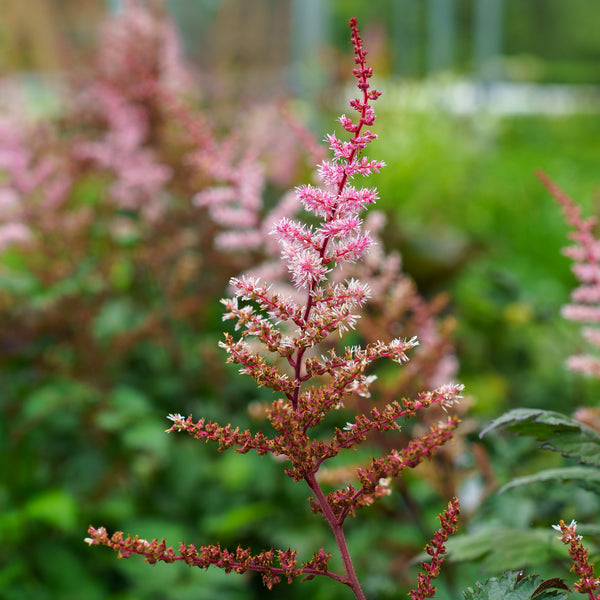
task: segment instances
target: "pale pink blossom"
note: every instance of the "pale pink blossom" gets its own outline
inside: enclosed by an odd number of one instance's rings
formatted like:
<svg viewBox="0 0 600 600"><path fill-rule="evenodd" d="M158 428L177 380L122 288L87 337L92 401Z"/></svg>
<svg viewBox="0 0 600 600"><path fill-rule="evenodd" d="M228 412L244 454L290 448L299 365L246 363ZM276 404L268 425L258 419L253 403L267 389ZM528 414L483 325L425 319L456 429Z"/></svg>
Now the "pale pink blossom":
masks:
<svg viewBox="0 0 600 600"><path fill-rule="evenodd" d="M593 306L581 304L568 304L562 307L561 312L562 316L566 319L579 322L591 322L596 323L600 322L600 306Z"/></svg>
<svg viewBox="0 0 600 600"><path fill-rule="evenodd" d="M567 366L570 370L584 374L584 375L596 378L600 378L600 359L589 355L572 355L567 360Z"/></svg>
<svg viewBox="0 0 600 600"><path fill-rule="evenodd" d="M600 347L600 328L594 327L582 327L582 333L583 337L589 342L594 345Z"/></svg>
<svg viewBox="0 0 600 600"><path fill-rule="evenodd" d="M12 223L0 224L0 251L13 244L19 244L28 242L32 237L30 229L25 225L21 223Z"/></svg>
<svg viewBox="0 0 600 600"><path fill-rule="evenodd" d="M579 282L579 286L572 291L571 298L572 302L563 306L561 313L564 318L581 323L600 323L600 242L593 233L597 220L593 217L583 219L581 208L543 172L538 172L538 177L562 207L566 222L573 228L569 236L576 244L563 249L563 253L573 260L572 270ZM600 360L592 355L582 354L568 358L567 368L600 379ZM586 327L581 330L584 337L595 346L599 346L600 337L594 328Z"/></svg>

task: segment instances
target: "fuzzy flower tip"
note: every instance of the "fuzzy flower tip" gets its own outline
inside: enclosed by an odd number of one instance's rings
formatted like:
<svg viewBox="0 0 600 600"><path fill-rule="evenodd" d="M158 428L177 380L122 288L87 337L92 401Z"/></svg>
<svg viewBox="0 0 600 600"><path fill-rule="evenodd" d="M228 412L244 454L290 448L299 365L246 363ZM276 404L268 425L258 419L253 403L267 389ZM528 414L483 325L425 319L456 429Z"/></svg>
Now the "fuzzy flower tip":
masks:
<svg viewBox="0 0 600 600"><path fill-rule="evenodd" d="M173 431L181 431L185 429L185 425L186 421L185 417L178 413L171 413L166 417L173 422L173 426L166 430L167 434Z"/></svg>
<svg viewBox="0 0 600 600"><path fill-rule="evenodd" d="M350 22L356 67L353 72L358 81L361 96L350 101L350 106L359 114L355 121L345 115L340 116L341 126L352 135L347 142L330 133L327 138L333 157L320 165L319 170L322 186L303 185L296 190L296 196L307 212L311 213L323 220L320 227L313 229L287 218L276 223L272 231L282 246L282 256L286 261L294 284L298 289L315 290L332 268L344 262L354 262L362 257L370 248L372 241L369 235L361 231L362 222L358 215L366 207L377 200L377 191L369 188L358 189L349 184L356 174L366 176L381 169L384 165L382 161L369 160L363 154L365 147L378 136L366 128L373 125L375 117L371 102L379 97L381 92L370 88L369 80L373 70L365 64L366 55L355 19Z"/></svg>

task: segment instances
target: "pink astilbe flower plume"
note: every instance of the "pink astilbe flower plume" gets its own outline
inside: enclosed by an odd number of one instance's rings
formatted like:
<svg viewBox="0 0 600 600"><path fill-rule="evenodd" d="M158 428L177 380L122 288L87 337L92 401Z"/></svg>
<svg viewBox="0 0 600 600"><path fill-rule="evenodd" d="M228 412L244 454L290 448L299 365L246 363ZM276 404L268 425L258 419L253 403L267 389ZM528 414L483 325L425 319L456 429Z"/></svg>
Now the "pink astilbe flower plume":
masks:
<svg viewBox="0 0 600 600"><path fill-rule="evenodd" d="M376 117L371 103L381 94L369 86L372 69L366 65L366 56L355 18L350 20L359 98L349 101L357 116L356 121L344 116L339 121L351 137L346 142L331 134L328 138L333 157L318 168L322 186L304 185L295 190L297 200L311 216L312 226L284 216L271 228L297 293L286 295L257 277L245 276L231 279L235 297L223 299L225 321L232 321L236 334L226 333L220 345L227 354L227 361L239 366L239 373L253 377L259 387L269 387L276 396L266 414L272 430L271 436L260 431L255 433L226 424L174 414L168 416L173 423L168 431L184 431L199 440L217 442L220 450L233 449L240 454L254 450L260 455L270 454L285 462L285 473L296 482L305 482L312 495L309 499L311 511L323 517L333 535L343 570L335 573L327 568L331 553L319 548L308 561L298 564L294 550L268 550L256 555L240 547L234 552L222 549L218 544L197 548L181 543L178 552L156 540L149 542L117 533L109 537L104 528L90 528L87 543L111 547L124 557L138 553L149 561L182 562L201 567L214 565L230 572L260 571L268 588L284 578L289 582L298 577L311 579L317 575L328 577L348 586L358 600L366 599L357 576L343 530L347 518L391 493L390 480L421 464L452 438L459 419L442 411L444 417L401 449L393 449L354 470L353 484L327 491L316 475L326 461L365 442L370 434L399 431L400 423L435 405L447 410L461 398L462 385L446 384L413 398L401 398L352 416L343 428L327 425L325 418L331 411L343 409L350 398L368 397L375 377L367 372L375 361L386 358L403 366L418 343L416 337L373 341L364 346L347 346L339 350L321 343L356 326L359 311L371 295L368 285L353 277L341 279L341 268L361 259L373 244L369 233L362 230L362 211L377 200L376 189L355 187L352 183L357 175L366 176L379 171L385 164L364 156L365 147L377 137L370 129ZM442 528L431 543L432 567L420 583L417 598L429 597L430 581L438 574L444 542L455 529L459 502L454 498L441 518Z"/></svg>
<svg viewBox="0 0 600 600"><path fill-rule="evenodd" d="M573 260L572 270L580 285L572 291L571 298L572 302L562 308L562 316L569 320L587 324L582 329L582 336L593 346L600 348L600 284L600 241L593 232L598 220L594 217L582 218L582 208L577 204L544 173L540 171L537 176L561 206L567 224L574 230L568 235L574 244L565 248L562 253ZM600 357L588 353L570 356L566 364L570 370L600 379Z"/></svg>

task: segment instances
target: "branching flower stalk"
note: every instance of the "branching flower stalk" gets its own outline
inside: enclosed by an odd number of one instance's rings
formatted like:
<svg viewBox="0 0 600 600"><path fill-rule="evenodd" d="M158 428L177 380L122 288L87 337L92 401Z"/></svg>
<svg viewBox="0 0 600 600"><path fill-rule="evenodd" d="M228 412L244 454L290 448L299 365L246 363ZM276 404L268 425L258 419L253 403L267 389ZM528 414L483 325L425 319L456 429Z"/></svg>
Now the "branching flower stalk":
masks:
<svg viewBox="0 0 600 600"><path fill-rule="evenodd" d="M275 433L274 437L205 420L171 414L171 431L184 431L200 440L217 442L221 451L231 448L241 454L251 450L286 460L285 473L296 482L305 481L313 495L309 500L313 514L321 514L332 531L344 572L329 571L331 553L320 547L308 561L298 563L295 550L267 550L254 555L249 548L222 549L219 544L199 547L180 543L178 553L163 540L148 541L117 532L110 537L105 529L90 527L88 544L110 546L124 558L136 553L152 563L182 561L197 567L217 566L228 572L260 572L268 589L283 579L328 577L348 586L357 599L366 599L354 568L344 530L346 518L390 493L390 479L401 475L406 468L414 468L452 438L459 419L449 415L425 434L410 441L404 449L395 449L356 470L357 484L326 491L316 476L321 466L344 450L357 448L371 432L400 430L399 420L413 417L417 411L437 404L446 410L461 398L462 385L446 384L411 399L404 398L355 416L342 428L335 427L333 433L324 437L322 420L332 411L343 408L346 400L356 394L367 397L374 377L366 371L376 359L387 358L403 365L408 359L408 352L418 344L416 338L373 342L364 347L347 347L340 353L333 349L319 356L318 346L334 334L352 329L359 317L356 313L369 299L370 288L356 279L341 280L332 276L333 271L362 258L373 241L361 228L360 213L378 197L375 188L357 188L350 184L356 175L367 176L380 170L385 163L363 156L364 148L377 137L370 129L376 116L371 104L382 93L370 87L371 72L355 18L350 20L359 97L349 102L358 115L356 122L343 114L338 121L351 136L346 142L331 134L327 138L334 158L319 165L320 187L305 185L296 190L297 199L314 218L312 226L284 217L274 227L272 233L278 240L293 283L303 302L276 292L256 278L245 276L230 281L236 296L222 300L226 310L223 319L234 321L239 338L227 333L220 345L228 354L227 362L239 365L239 370L278 395L268 411L268 418ZM427 549L433 560L425 564L413 599L429 598L434 592L430 581L438 575L446 538L455 531L459 508L455 498L440 517L442 526ZM267 351L255 351L258 341Z"/></svg>

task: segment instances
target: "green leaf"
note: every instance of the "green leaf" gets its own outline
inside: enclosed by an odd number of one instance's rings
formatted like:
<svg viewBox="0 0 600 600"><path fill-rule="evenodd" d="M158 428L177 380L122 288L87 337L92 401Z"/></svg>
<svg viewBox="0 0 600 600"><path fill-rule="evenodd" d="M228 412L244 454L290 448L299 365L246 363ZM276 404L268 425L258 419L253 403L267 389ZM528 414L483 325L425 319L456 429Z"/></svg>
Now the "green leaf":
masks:
<svg viewBox="0 0 600 600"><path fill-rule="evenodd" d="M254 523L266 520L272 512L272 507L270 503L266 502L255 502L242 506L233 507L221 514L211 515L206 518L203 524L204 528L207 533L222 537L233 536L247 528Z"/></svg>
<svg viewBox="0 0 600 600"><path fill-rule="evenodd" d="M600 434L576 420L557 412L538 409L513 409L493 421L481 432L480 438L492 430L505 428L523 435L533 436L539 441L543 442L541 448L559 452L565 457L576 458L582 463L600 467Z"/></svg>
<svg viewBox="0 0 600 600"><path fill-rule="evenodd" d="M29 519L42 522L66 532L70 532L75 530L78 521L77 514L77 504L73 497L63 490L54 489L43 492L33 497L24 508L24 513Z"/></svg>
<svg viewBox="0 0 600 600"><path fill-rule="evenodd" d="M59 415L63 418L69 414L73 414L92 403L96 400L96 394L94 390L85 384L65 378L57 377L31 392L25 399L23 411L23 418L32 420L43 419L50 419ZM53 422L60 424L60 419L53 418Z"/></svg>
<svg viewBox="0 0 600 600"><path fill-rule="evenodd" d="M131 300L124 298L117 298L108 301L102 308L93 321L92 326L94 337L101 342L107 341L113 337L129 331L139 325L143 321L144 316L134 304Z"/></svg>
<svg viewBox="0 0 600 600"><path fill-rule="evenodd" d="M531 529L511 528L500 524L493 527L489 527L470 533L452 536L446 544L448 552L448 559L453 562L478 561L493 572L518 569L525 565L538 565L558 557L564 558L568 554L563 544L554 543L554 533L550 528L538 529Z"/></svg>
<svg viewBox="0 0 600 600"><path fill-rule="evenodd" d="M150 455L161 456L165 456L168 450L169 442L172 438L168 437L165 432L163 426L163 422L151 419L146 419L128 426L123 434L123 441L126 446L135 450L148 452Z"/></svg>
<svg viewBox="0 0 600 600"><path fill-rule="evenodd" d="M517 572L504 573L500 578L490 578L483 583L477 582L474 588L470 587L463 591L464 600L559 600L565 600L568 596L568 588L562 579L554 578L543 581L538 575L531 575L521 578Z"/></svg>
<svg viewBox="0 0 600 600"><path fill-rule="evenodd" d="M568 481L573 482L590 491L600 494L600 471L594 468L571 466L570 467L554 468L541 471L532 475L515 478L500 489L497 493L502 493L513 488L534 483L545 482L563 482Z"/></svg>
<svg viewBox="0 0 600 600"><path fill-rule="evenodd" d="M545 592L549 590L563 590L569 592L569 588L565 582L563 578L554 577L543 581L536 589L532 597L538 600L544 597L548 597ZM558 594L559 598L563 596L562 594ZM549 597L555 597L557 596L553 595Z"/></svg>
<svg viewBox="0 0 600 600"><path fill-rule="evenodd" d="M147 418L152 415L151 403L148 397L141 391L136 388L125 385L121 385L114 388L109 395L104 409L97 417L96 422L99 427L109 431L115 431L126 428L133 424L137 423L142 419Z"/></svg>
<svg viewBox="0 0 600 600"><path fill-rule="evenodd" d="M21 578L26 577L27 569L27 563L23 557L13 557L9 563L4 565L0 566L0 593L9 589L12 582Z"/></svg>

